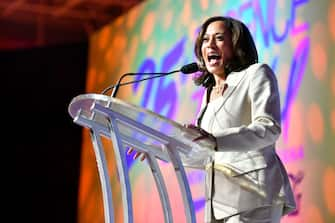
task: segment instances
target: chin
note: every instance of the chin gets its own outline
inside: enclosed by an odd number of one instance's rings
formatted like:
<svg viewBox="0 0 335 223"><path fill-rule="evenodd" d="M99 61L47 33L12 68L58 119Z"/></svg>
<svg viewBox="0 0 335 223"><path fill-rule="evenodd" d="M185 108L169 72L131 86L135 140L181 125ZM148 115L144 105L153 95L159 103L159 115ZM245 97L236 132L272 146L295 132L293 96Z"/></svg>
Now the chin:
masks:
<svg viewBox="0 0 335 223"><path fill-rule="evenodd" d="M207 69L210 73L214 74L223 73L224 72L224 68L221 66L219 67L208 67Z"/></svg>

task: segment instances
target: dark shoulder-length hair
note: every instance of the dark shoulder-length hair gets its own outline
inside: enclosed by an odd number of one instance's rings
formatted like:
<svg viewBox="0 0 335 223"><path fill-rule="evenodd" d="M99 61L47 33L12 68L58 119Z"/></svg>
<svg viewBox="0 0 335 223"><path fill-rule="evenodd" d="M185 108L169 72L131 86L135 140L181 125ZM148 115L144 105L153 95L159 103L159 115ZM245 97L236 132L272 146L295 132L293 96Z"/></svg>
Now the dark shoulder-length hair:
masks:
<svg viewBox="0 0 335 223"><path fill-rule="evenodd" d="M222 21L227 29L231 32L232 36L233 49L234 55L232 59L225 64L225 71L226 75L234 71L239 71L253 64L258 62L258 55L256 47L254 41L250 32L246 25L240 21L236 19L229 17L219 16L215 16L207 19L202 25L199 33L196 40L194 50L200 66L201 74L193 79L196 85L201 85L205 87L213 86L215 82L213 75L207 71L201 50L202 45L204 36L208 26L213 22L218 21Z"/></svg>

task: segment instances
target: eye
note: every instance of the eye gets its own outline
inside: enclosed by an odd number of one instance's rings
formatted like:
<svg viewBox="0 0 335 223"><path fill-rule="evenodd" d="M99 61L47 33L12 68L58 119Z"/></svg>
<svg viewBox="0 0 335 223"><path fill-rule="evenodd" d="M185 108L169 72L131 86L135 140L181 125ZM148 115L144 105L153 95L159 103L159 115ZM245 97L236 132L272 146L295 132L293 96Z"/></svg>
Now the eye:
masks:
<svg viewBox="0 0 335 223"><path fill-rule="evenodd" d="M215 37L217 38L216 39L220 41L224 41L224 36L223 35L219 35Z"/></svg>
<svg viewBox="0 0 335 223"><path fill-rule="evenodd" d="M202 42L208 42L209 38L207 37L203 37Z"/></svg>

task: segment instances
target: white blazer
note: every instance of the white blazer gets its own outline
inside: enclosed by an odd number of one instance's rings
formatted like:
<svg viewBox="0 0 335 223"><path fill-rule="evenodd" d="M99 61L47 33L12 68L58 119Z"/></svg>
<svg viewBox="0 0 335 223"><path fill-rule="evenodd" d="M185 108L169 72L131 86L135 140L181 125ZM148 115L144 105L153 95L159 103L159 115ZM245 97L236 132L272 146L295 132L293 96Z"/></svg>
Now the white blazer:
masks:
<svg viewBox="0 0 335 223"><path fill-rule="evenodd" d="M294 210L296 205L286 171L275 151L275 144L281 132L280 99L276 78L270 67L266 64L256 63L242 71L229 74L226 80L227 88L221 97L207 103L207 97L205 92L198 118L201 122L200 127L215 136L217 141L217 151L206 168L206 200L205 219L210 220L212 212L217 220L259 207L280 203L284 204L284 214Z"/></svg>

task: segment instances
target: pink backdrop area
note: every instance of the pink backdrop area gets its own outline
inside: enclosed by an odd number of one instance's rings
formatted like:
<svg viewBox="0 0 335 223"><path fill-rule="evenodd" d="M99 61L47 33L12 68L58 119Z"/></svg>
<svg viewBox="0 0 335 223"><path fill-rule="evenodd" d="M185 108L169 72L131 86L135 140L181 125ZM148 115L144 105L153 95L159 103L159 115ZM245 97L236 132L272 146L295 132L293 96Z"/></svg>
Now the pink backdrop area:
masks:
<svg viewBox="0 0 335 223"><path fill-rule="evenodd" d="M278 78L281 97L282 121L283 132L276 149L288 170L298 206L295 212L285 217L282 222L320 223L335 222L335 65L333 61L335 49L335 1L282 0L208 1L204 0L194 1L155 1L151 0L143 3L93 35L90 42L90 54L87 80L87 93L100 93L105 87L116 82L124 72L165 72L178 69L183 65L194 61L193 45L199 26L207 16L220 15L227 15L240 19L246 23L254 36L260 57L260 61L268 63L274 70ZM200 105L200 99L204 89L194 86L192 76L179 73L165 78L151 80L121 87L117 97L155 112L181 123L192 123ZM79 201L79 222L103 222L102 194L91 140L85 128L83 141ZM163 222L161 206L151 173L145 162L134 161L129 157L128 164L133 194L135 222ZM160 163L170 195L175 222L185 222L180 194L174 172L169 164ZM204 205L203 190L204 174L199 170L187 169L187 175L191 188L196 212L197 222L202 222ZM115 222L123 222L121 195L111 143L104 139L109 166L116 218ZM139 76L127 80L139 80Z"/></svg>

